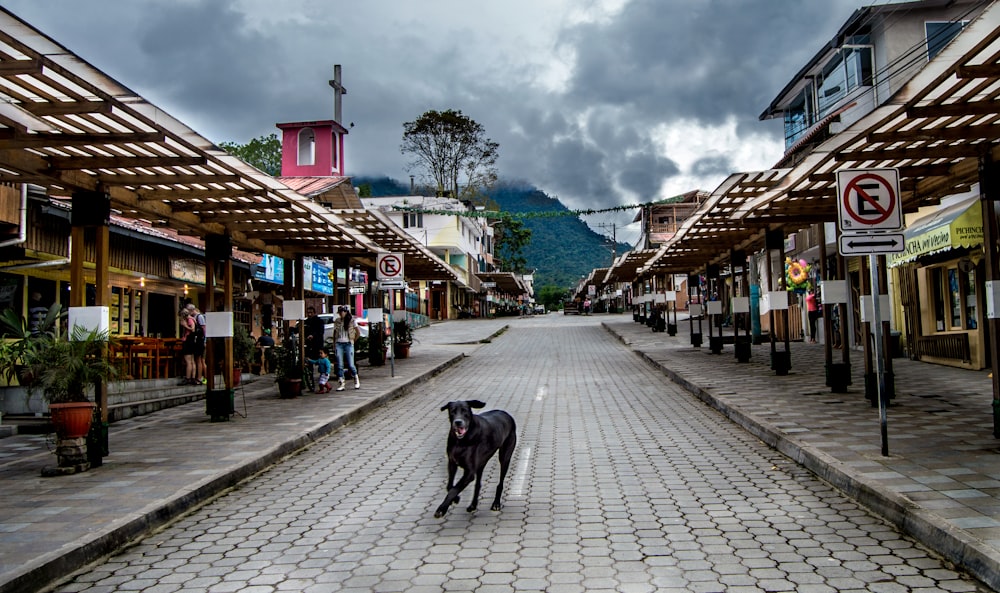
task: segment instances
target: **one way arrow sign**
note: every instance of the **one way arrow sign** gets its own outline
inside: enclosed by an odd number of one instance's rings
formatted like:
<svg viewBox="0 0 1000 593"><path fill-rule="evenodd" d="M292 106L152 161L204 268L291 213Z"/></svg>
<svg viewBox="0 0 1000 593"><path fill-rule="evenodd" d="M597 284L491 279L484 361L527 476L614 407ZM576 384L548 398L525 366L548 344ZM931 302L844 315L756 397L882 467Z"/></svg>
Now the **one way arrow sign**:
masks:
<svg viewBox="0 0 1000 593"><path fill-rule="evenodd" d="M903 252L905 248L905 237L903 233L842 233L839 239L839 251L841 255L878 255Z"/></svg>

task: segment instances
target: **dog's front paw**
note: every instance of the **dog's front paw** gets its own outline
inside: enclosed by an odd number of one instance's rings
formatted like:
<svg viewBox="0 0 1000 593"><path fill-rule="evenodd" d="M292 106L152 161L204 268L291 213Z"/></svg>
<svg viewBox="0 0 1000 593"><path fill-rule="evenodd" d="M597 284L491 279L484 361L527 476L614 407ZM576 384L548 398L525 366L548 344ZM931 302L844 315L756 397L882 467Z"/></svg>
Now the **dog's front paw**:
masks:
<svg viewBox="0 0 1000 593"><path fill-rule="evenodd" d="M478 509L477 505L469 505L471 506L467 507L466 511L470 513L474 512Z"/></svg>
<svg viewBox="0 0 1000 593"><path fill-rule="evenodd" d="M448 508L447 505L443 505L439 507L438 508L434 514L434 518L439 518L443 517L446 513Z"/></svg>
<svg viewBox="0 0 1000 593"><path fill-rule="evenodd" d="M495 503L491 506L491 510L494 511L500 511L502 507L503 506L499 503Z"/></svg>

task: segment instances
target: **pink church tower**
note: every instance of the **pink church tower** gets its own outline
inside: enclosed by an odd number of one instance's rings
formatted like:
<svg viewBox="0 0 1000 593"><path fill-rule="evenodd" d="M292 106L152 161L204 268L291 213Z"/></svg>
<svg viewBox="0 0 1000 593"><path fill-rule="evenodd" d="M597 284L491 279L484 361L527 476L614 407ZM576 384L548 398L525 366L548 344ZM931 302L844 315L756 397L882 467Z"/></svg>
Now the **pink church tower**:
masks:
<svg viewBox="0 0 1000 593"><path fill-rule="evenodd" d="M341 83L341 65L334 65L334 79L328 82L334 90L334 120L308 121L276 124L282 131L282 154L281 177L341 177L345 175L344 156L344 140L349 131L341 125L341 96L347 92Z"/></svg>

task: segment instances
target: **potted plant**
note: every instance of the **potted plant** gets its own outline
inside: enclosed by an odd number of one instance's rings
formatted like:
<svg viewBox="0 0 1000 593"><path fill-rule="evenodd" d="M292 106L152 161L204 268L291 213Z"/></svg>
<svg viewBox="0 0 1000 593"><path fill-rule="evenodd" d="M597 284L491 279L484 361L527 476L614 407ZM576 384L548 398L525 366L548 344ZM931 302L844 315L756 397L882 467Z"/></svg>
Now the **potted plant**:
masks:
<svg viewBox="0 0 1000 593"><path fill-rule="evenodd" d="M393 326L394 336L394 356L397 358L407 358L409 355L409 351L413 341L412 331L409 325L406 321L396 321Z"/></svg>
<svg viewBox="0 0 1000 593"><path fill-rule="evenodd" d="M233 347L234 368L233 373L233 386L238 385L241 381L242 373L243 369L248 371L256 349L256 343L243 324L238 322L234 324Z"/></svg>
<svg viewBox="0 0 1000 593"><path fill-rule="evenodd" d="M277 346L271 349L269 365L274 372L276 381L278 385L280 397L289 398L301 395L303 372L303 366L298 357L298 352L293 349L283 346Z"/></svg>
<svg viewBox="0 0 1000 593"><path fill-rule="evenodd" d="M48 404L56 437L56 451L59 468L68 468L74 472L88 470L86 436L90 429L95 405L87 396L98 384L115 380L120 376L121 370L108 355L108 348L115 344L106 331L89 330L78 326L69 339L55 338L36 343L26 361L33 378L27 387L29 397L39 391Z"/></svg>

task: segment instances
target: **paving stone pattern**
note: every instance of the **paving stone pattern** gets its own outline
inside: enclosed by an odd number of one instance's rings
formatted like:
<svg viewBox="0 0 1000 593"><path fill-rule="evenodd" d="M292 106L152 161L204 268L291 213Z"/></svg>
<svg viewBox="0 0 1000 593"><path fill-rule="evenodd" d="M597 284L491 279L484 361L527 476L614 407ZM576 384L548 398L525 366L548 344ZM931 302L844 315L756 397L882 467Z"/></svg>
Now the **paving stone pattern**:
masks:
<svg viewBox="0 0 1000 593"><path fill-rule="evenodd" d="M58 588L62 592L332 592L545 591L550 593L687 591L774 592L880 591L978 591L978 585L778 452L772 450L670 382L591 318L550 315L517 321L510 331L412 393L374 410L170 526ZM479 399L510 412L518 422L519 438L500 513L487 510L498 475L495 460L487 468L479 512L466 513L472 487L442 520L431 515L444 496L446 415L438 408L455 399Z"/></svg>

